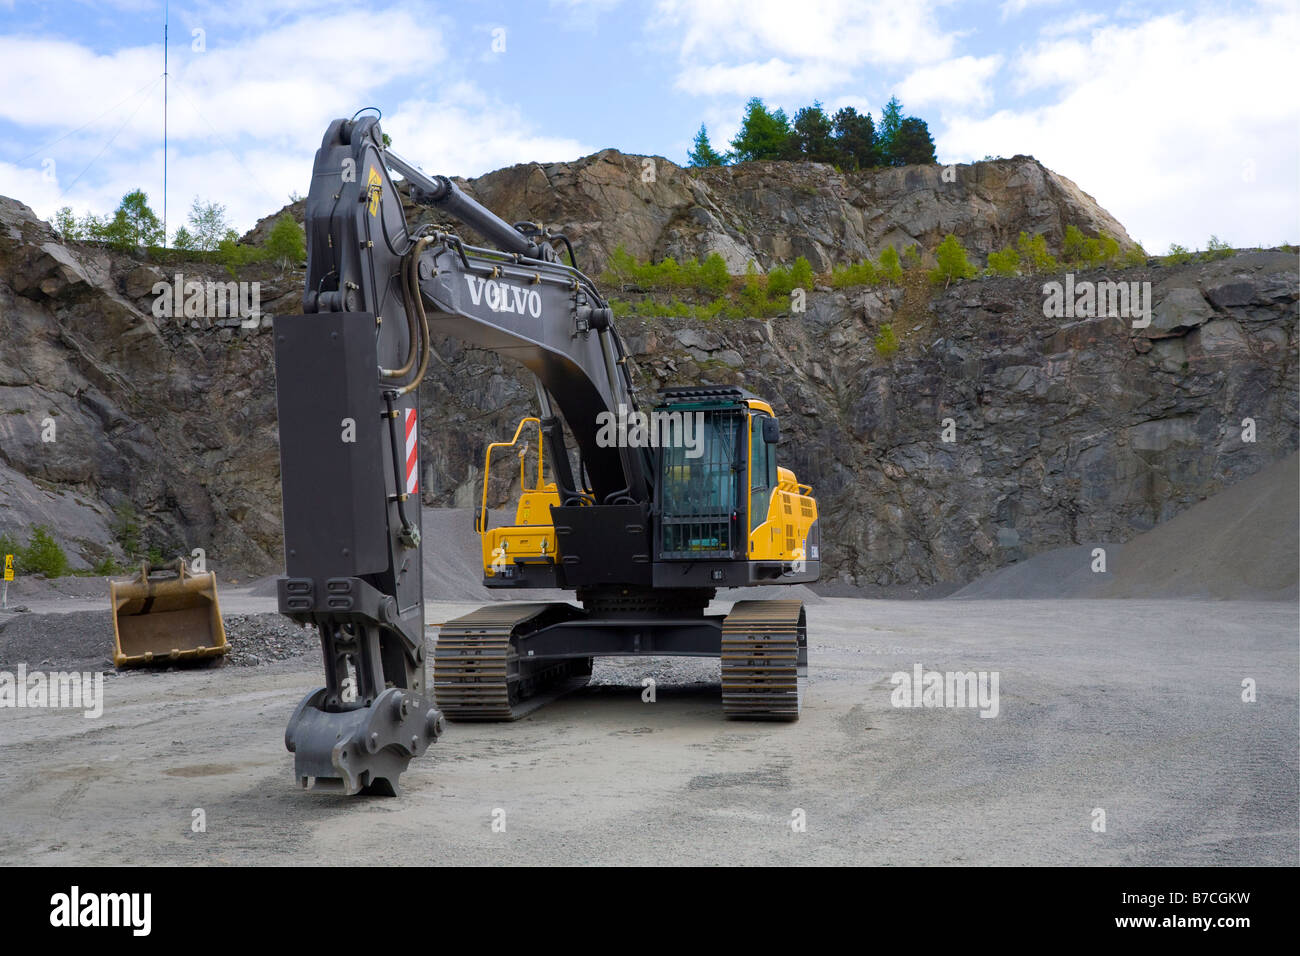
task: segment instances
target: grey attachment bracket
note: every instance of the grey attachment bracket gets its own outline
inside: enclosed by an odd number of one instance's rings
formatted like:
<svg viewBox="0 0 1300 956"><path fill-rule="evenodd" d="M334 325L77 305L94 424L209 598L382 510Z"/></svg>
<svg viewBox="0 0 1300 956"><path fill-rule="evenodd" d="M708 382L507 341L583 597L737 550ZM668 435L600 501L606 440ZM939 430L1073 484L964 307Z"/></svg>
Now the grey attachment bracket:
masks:
<svg viewBox="0 0 1300 956"><path fill-rule="evenodd" d="M289 722L285 734L286 749L295 754L295 775L302 789L340 789L347 795L361 794L398 796L398 779L413 758L420 755L444 732L443 716L433 703L416 693L400 688L388 688L369 705L338 711L322 710L327 689L319 688L302 699Z"/></svg>

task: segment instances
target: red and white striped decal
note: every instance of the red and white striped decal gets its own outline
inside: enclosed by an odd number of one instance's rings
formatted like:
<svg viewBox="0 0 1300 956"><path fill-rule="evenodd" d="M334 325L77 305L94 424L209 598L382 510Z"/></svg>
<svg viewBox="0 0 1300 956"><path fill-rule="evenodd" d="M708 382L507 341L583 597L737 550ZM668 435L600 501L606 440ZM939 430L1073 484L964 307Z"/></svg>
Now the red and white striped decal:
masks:
<svg viewBox="0 0 1300 956"><path fill-rule="evenodd" d="M418 441L417 416L416 409L408 407L405 412L406 470L406 490L408 494L414 494L418 492Z"/></svg>

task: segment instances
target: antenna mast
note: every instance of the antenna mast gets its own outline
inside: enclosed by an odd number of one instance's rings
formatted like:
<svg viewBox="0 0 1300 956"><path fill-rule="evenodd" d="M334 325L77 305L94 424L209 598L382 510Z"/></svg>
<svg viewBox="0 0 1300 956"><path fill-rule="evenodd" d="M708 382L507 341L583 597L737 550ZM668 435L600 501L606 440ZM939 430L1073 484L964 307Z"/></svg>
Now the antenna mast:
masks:
<svg viewBox="0 0 1300 956"><path fill-rule="evenodd" d="M164 43L164 131L163 154L164 165L163 216L163 223L164 231L162 244L165 249L168 244L167 219L167 95L168 73L168 38L169 0L165 0Z"/></svg>

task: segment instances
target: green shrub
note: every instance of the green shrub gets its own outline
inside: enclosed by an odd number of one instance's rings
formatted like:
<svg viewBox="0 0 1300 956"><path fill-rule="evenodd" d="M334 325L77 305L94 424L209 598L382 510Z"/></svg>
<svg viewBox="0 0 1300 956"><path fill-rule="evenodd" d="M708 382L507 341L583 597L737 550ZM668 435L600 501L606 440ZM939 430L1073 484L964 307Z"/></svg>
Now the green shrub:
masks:
<svg viewBox="0 0 1300 956"><path fill-rule="evenodd" d="M874 284L879 281L876 267L869 259L864 261L846 266L832 268L831 285L836 288Z"/></svg>
<svg viewBox="0 0 1300 956"><path fill-rule="evenodd" d="M875 337L874 344L876 351L881 357L888 358L894 355L899 350L899 342L891 324L886 323L881 326L879 331Z"/></svg>
<svg viewBox="0 0 1300 956"><path fill-rule="evenodd" d="M929 272L930 280L936 284L942 283L946 285L954 280L973 278L978 272L977 268L969 262L966 251L955 235L950 233L942 241L936 250L937 267Z"/></svg>
<svg viewBox="0 0 1300 956"><path fill-rule="evenodd" d="M1177 265L1189 263L1194 259L1194 254L1185 247L1176 243L1172 243L1169 247L1168 253L1162 259L1163 263L1167 265Z"/></svg>
<svg viewBox="0 0 1300 956"><path fill-rule="evenodd" d="M1062 251L1062 258L1068 264L1076 266L1099 267L1114 261L1119 255L1118 241L1102 232L1097 238L1087 238L1075 225L1069 225L1066 230Z"/></svg>
<svg viewBox="0 0 1300 956"><path fill-rule="evenodd" d="M782 297L787 297L795 286L790 269L778 266L772 268L767 274L767 292L769 296Z"/></svg>
<svg viewBox="0 0 1300 956"><path fill-rule="evenodd" d="M94 564L91 569L92 574L96 576L107 577L123 573L123 568L110 556L106 556Z"/></svg>
<svg viewBox="0 0 1300 956"><path fill-rule="evenodd" d="M667 257L659 263L641 263L620 244L611 254L601 278L602 282L623 291L635 288L646 291L671 291L679 289L691 289L714 295L726 292L732 283L724 260L718 253L711 253L702 264L694 257L678 263L673 257Z"/></svg>
<svg viewBox="0 0 1300 956"><path fill-rule="evenodd" d="M1128 267L1141 267L1146 265L1148 259L1148 255L1140 243L1136 243L1125 252L1121 261L1123 266Z"/></svg>
<svg viewBox="0 0 1300 956"><path fill-rule="evenodd" d="M810 262L803 256L799 256L795 260L791 269L791 276L794 288L802 288L811 292L815 282L815 276Z"/></svg>
<svg viewBox="0 0 1300 956"><path fill-rule="evenodd" d="M1066 229L1062 250L1062 260L1068 264L1078 264L1083 258L1086 238L1076 226L1070 224Z"/></svg>
<svg viewBox="0 0 1300 956"><path fill-rule="evenodd" d="M14 552L16 568L27 574L40 574L48 578L64 576L69 573L69 563L66 555L45 526L40 525L33 527L26 547Z"/></svg>
<svg viewBox="0 0 1300 956"><path fill-rule="evenodd" d="M727 291L731 284L731 277L727 269L725 261L720 254L715 252L708 255L702 265L700 272L700 285L704 291L717 295Z"/></svg>
<svg viewBox="0 0 1300 956"><path fill-rule="evenodd" d="M1031 238L1026 232L1021 231L1018 238L1016 247L1022 262L1030 272L1043 272L1052 271L1057 268L1057 261L1047 250L1045 238L1042 234L1036 234Z"/></svg>
<svg viewBox="0 0 1300 956"><path fill-rule="evenodd" d="M913 243L904 250L903 256L903 260L907 268L918 268L922 266L922 258L919 244Z"/></svg>
<svg viewBox="0 0 1300 956"><path fill-rule="evenodd" d="M765 289L760 281L755 262L751 260L747 265L744 281L740 293L740 304L750 315L757 316L764 312L767 298Z"/></svg>
<svg viewBox="0 0 1300 956"><path fill-rule="evenodd" d="M627 251L623 245L619 244L610 255L606 268L601 276L601 281L607 285L618 287L619 291L624 291L635 282L637 265L635 258Z"/></svg>
<svg viewBox="0 0 1300 956"><path fill-rule="evenodd" d="M4 555L14 555L16 565L21 548L16 539L5 533L0 533L0 561L2 563Z"/></svg>
<svg viewBox="0 0 1300 956"><path fill-rule="evenodd" d="M1014 248L1008 247L1000 251L990 253L988 257L988 274L999 276L1013 276L1018 274L1020 263L1020 255Z"/></svg>
<svg viewBox="0 0 1300 956"><path fill-rule="evenodd" d="M1120 251L1119 242L1113 237L1103 233L1097 241L1100 243L1100 260L1099 264L1109 264L1117 261Z"/></svg>
<svg viewBox="0 0 1300 956"><path fill-rule="evenodd" d="M886 246L880 253L876 270L880 280L885 282L894 283L901 281L903 273L898 252L893 246Z"/></svg>
<svg viewBox="0 0 1300 956"><path fill-rule="evenodd" d="M285 214L278 217L271 230L265 245L267 255L273 260L279 262L282 270L299 264L307 257L303 231L289 215Z"/></svg>
<svg viewBox="0 0 1300 956"><path fill-rule="evenodd" d="M140 554L140 527L137 514L133 505L128 502L123 502L114 508L114 517L110 523L109 528L128 560L133 561L137 560Z"/></svg>
<svg viewBox="0 0 1300 956"><path fill-rule="evenodd" d="M1213 260L1226 258L1232 255L1234 250L1228 243L1219 239L1214 235L1210 236L1204 258L1208 260Z"/></svg>
<svg viewBox="0 0 1300 956"><path fill-rule="evenodd" d="M241 267L266 259L266 250L259 247L239 244L232 231L217 244L217 260L233 278L238 278L237 271Z"/></svg>
<svg viewBox="0 0 1300 956"><path fill-rule="evenodd" d="M670 256L663 259L659 264L647 266L646 268L651 284L661 289L673 289L681 287L681 271L675 259Z"/></svg>

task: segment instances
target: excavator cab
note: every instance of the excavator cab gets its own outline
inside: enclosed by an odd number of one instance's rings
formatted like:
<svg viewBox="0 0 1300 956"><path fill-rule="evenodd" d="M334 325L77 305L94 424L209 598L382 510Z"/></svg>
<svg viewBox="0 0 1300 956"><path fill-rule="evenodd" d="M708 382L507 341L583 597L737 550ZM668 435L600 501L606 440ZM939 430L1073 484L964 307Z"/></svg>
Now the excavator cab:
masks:
<svg viewBox="0 0 1300 956"><path fill-rule="evenodd" d="M653 414L660 435L681 435L681 440L667 440L659 450L656 553L658 562L692 562L683 575L699 579L698 583L731 586L816 579L821 555L816 503L809 486L798 483L792 471L778 466L779 423L768 403L737 387L708 387L665 389Z"/></svg>
<svg viewBox="0 0 1300 956"><path fill-rule="evenodd" d="M642 423L657 475L652 547L655 575L663 579L708 587L815 581L821 553L817 507L808 485L798 483L793 472L777 464L779 425L769 404L740 388L706 386L664 390L659 403ZM539 418L522 418L511 441L489 444L485 456L483 493L475 530L480 534L485 586L493 588L564 587L564 561L550 507L562 504L555 482L544 479L544 438ZM490 528L488 490L494 452L518 449L520 491L513 524ZM536 430L536 445L522 440L529 426Z"/></svg>

